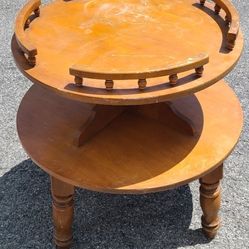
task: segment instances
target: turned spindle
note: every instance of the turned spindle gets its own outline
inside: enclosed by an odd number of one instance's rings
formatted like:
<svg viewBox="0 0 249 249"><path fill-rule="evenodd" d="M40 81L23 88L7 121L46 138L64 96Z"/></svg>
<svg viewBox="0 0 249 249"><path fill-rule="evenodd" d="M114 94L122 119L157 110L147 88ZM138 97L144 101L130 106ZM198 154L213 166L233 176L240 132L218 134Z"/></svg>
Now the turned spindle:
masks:
<svg viewBox="0 0 249 249"><path fill-rule="evenodd" d="M74 80L76 85L80 87L83 86L83 78L77 76L76 75Z"/></svg>
<svg viewBox="0 0 249 249"><path fill-rule="evenodd" d="M230 35L232 36L228 36L227 39L227 46L226 46L228 50L233 50L235 45L236 38L234 34L234 36Z"/></svg>
<svg viewBox="0 0 249 249"><path fill-rule="evenodd" d="M112 80L106 80L105 83L106 89L110 91L111 90L112 90L114 85L114 81Z"/></svg>
<svg viewBox="0 0 249 249"><path fill-rule="evenodd" d="M221 8L217 3L214 8L215 14L219 15L218 14L220 13L221 9Z"/></svg>
<svg viewBox="0 0 249 249"><path fill-rule="evenodd" d="M36 57L34 56L28 56L27 60L28 60L29 65L32 66L32 67L36 65Z"/></svg>
<svg viewBox="0 0 249 249"><path fill-rule="evenodd" d="M25 23L24 29L30 28L29 27L31 22L30 18L28 18Z"/></svg>
<svg viewBox="0 0 249 249"><path fill-rule="evenodd" d="M35 16L38 17L40 16L40 9L38 8L39 9L35 9L34 12Z"/></svg>
<svg viewBox="0 0 249 249"><path fill-rule="evenodd" d="M207 0L200 0L200 3L203 7L204 5L206 1Z"/></svg>
<svg viewBox="0 0 249 249"><path fill-rule="evenodd" d="M72 242L72 233L73 211L73 207L74 203L73 199L74 191L74 187L55 178L51 176L51 189L53 202L52 205L53 216L54 228L54 240L57 248L65 248L63 249L70 248Z"/></svg>
<svg viewBox="0 0 249 249"><path fill-rule="evenodd" d="M177 84L178 78L177 74L172 74L174 75L170 75L169 78L170 83L172 86Z"/></svg>
<svg viewBox="0 0 249 249"><path fill-rule="evenodd" d="M223 171L223 165L222 165L217 168L217 169L205 176L200 179L200 204L203 212L202 221L202 228L204 235L211 239L215 237L220 226L220 220L218 214L220 207L221 203L221 199L220 180L222 179Z"/></svg>
<svg viewBox="0 0 249 249"><path fill-rule="evenodd" d="M231 22L231 16L230 18L227 14L225 17L225 21L228 26Z"/></svg>
<svg viewBox="0 0 249 249"><path fill-rule="evenodd" d="M142 90L146 88L147 83L146 79L139 79L138 82L139 89Z"/></svg>
<svg viewBox="0 0 249 249"><path fill-rule="evenodd" d="M202 66L200 67L199 67L195 69L197 76L201 77L202 76L204 71L204 67Z"/></svg>

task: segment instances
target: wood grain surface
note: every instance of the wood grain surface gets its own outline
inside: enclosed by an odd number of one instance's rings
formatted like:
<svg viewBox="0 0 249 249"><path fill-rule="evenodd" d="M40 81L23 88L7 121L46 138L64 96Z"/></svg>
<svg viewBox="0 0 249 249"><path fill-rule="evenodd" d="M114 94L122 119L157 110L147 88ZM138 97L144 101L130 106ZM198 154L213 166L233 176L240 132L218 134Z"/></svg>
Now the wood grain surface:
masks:
<svg viewBox="0 0 249 249"><path fill-rule="evenodd" d="M213 239L217 234L217 232L220 227L220 218L218 214L220 209L221 203L221 180L223 177L223 164L222 164L210 173L206 175L200 179L200 204L203 211L202 222L202 228L203 232L208 238Z"/></svg>
<svg viewBox="0 0 249 249"><path fill-rule="evenodd" d="M226 12L221 10L218 16L214 10L215 2L207 2L202 7L198 0L172 1L165 1L161 0L144 2L140 0L123 2L123 1L106 0L100 4L96 1L70 1L56 0L40 8L40 16L32 21L25 31L25 35L28 40L38 50L35 67L29 65L14 36L12 42L12 50L17 65L24 75L35 83L41 84L69 98L91 103L110 105L122 105L147 104L161 102L169 99L193 93L203 89L213 84L230 72L240 57L243 45L243 38L240 31L232 51L227 49L227 33L229 27L226 20ZM197 77L195 73L187 72L179 73L177 85L171 86L177 79L174 74L171 78L165 77L159 77L148 79L141 78L138 86L138 80L116 80L114 91L105 91L113 88L113 82L109 78L104 85L103 80L93 79L84 79L83 87L78 87L74 81L74 76L69 74L69 68L77 64L82 66L86 71L110 74L118 73L122 75L128 72L135 72L139 73L156 71L189 59L201 53L209 54L210 61L206 66L202 77Z"/></svg>
<svg viewBox="0 0 249 249"><path fill-rule="evenodd" d="M199 178L210 172L220 165L231 152L237 142L242 128L243 118L242 111L238 99L223 80L213 86L190 96L174 100L174 106L190 119L198 131L194 137L184 130L181 123L173 121L174 116L168 116L167 123L159 122L147 109L153 109L156 104L138 107L139 113L133 111L133 107L129 107L127 111L120 115L101 131L94 136L84 145L79 148L74 142L82 128L92 114L93 105L66 99L48 90L37 85L32 86L24 98L19 109L17 117L17 127L19 136L23 146L32 159L42 168L51 175L67 183L87 189L113 193L142 193L159 191L178 186Z"/></svg>
<svg viewBox="0 0 249 249"><path fill-rule="evenodd" d="M37 49L30 40L26 34L25 29L29 28L31 20L40 15L40 11L39 8L41 4L41 0L31 0L27 2L27 3L18 14L18 15L15 22L15 34L17 38L17 42L20 48L24 54L26 54L29 65L34 66L35 66L36 62ZM34 14L32 18L32 13Z"/></svg>
<svg viewBox="0 0 249 249"><path fill-rule="evenodd" d="M227 30L227 34L226 38L227 40L226 42L226 46L229 50L233 50L239 32L240 24L240 20L239 15L236 9L233 5L230 0L212 0L215 4L214 10L217 15L220 14L220 13L222 9L225 13L225 22L226 20L228 26ZM200 2L204 7L206 0L201 0Z"/></svg>
<svg viewBox="0 0 249 249"><path fill-rule="evenodd" d="M204 67L209 61L209 56L204 53L199 54L199 55L191 57L191 60L189 57L185 60L181 62L177 62L173 65L168 65L167 67L161 68L154 70L150 70L142 72L134 71L120 73L118 72L105 72L89 71L83 66L79 64L77 65L73 65L69 70L71 75L75 76L75 83L79 86L83 86L83 78L99 79L111 82L111 87L109 87L109 90L114 88L114 80L131 80L138 79L138 87L142 90L146 89L147 83L146 79L151 78L160 77L169 75L169 79L170 83L175 85L178 80L177 74L184 72L190 71L191 70L195 70L196 74L200 77L203 75ZM109 85L106 85L107 90ZM191 71L190 74L194 74ZM172 80L172 76L174 79L176 80ZM142 84L145 83L145 85Z"/></svg>

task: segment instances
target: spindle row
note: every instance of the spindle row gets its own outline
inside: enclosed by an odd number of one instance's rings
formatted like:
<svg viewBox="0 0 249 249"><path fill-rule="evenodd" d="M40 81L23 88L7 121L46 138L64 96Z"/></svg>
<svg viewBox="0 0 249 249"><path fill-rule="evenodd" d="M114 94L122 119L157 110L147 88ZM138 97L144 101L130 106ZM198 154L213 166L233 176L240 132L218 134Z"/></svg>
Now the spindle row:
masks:
<svg viewBox="0 0 249 249"><path fill-rule="evenodd" d="M203 53L195 57L192 57L190 61L188 58L185 62L178 63L177 62L175 66L171 66L160 69L162 70L143 72L139 73L135 72L123 73L112 73L94 72L90 72L85 69L80 65L76 65L70 68L69 73L74 76L74 81L77 86L82 87L84 84L84 78L96 79L100 80L104 80L106 90L114 90L114 80L137 80L138 84L138 89L143 90L147 87L147 79L150 78L169 76L169 85L173 86L177 85L178 81L178 74L191 70L195 70L196 77L202 77L204 70L204 65L209 62L209 56Z"/></svg>
<svg viewBox="0 0 249 249"><path fill-rule="evenodd" d="M229 50L233 50L235 45L236 40L238 35L240 26L239 23L239 16L236 9L234 7L229 0L211 0L215 3L214 10L215 14L219 15L221 11L221 9L223 9L225 13L225 21L226 23L229 27L227 34L227 41L226 48ZM202 6L204 6L206 2L206 0L200 0L201 7Z"/></svg>

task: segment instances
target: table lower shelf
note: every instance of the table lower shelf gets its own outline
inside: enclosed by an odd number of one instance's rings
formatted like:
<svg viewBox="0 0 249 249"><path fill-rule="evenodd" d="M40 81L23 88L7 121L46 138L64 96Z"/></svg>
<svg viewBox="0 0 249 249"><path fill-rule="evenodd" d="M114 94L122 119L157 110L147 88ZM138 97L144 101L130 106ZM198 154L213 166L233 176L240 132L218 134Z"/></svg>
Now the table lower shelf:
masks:
<svg viewBox="0 0 249 249"><path fill-rule="evenodd" d="M93 105L64 98L44 88L33 85L23 99L18 112L17 119L18 133L23 146L32 159L42 168L51 175L67 183L84 188L103 192L118 193L143 193L160 191L187 183L202 176L215 168L230 154L238 140L242 128L243 118L242 111L238 99L224 81L220 81L207 89L190 96L173 101L189 118L198 132L195 137L184 130L179 122L164 124L146 115L146 111L151 105L139 107L143 111L139 113L132 111L132 107L118 116L102 130L81 146L76 146L75 141L87 119L92 112Z"/></svg>

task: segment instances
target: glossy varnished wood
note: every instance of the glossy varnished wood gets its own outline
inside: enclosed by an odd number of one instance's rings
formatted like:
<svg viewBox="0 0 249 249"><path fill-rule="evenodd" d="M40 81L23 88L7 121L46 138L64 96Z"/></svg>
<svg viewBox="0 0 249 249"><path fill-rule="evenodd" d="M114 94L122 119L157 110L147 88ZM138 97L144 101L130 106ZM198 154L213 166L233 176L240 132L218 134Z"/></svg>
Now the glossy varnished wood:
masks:
<svg viewBox="0 0 249 249"><path fill-rule="evenodd" d="M25 31L26 38L38 51L35 67L30 67L14 37L12 43L12 49L17 65L24 74L35 83L41 84L67 97L90 103L110 105L129 105L155 103L199 91L213 84L224 77L234 66L239 58L243 47L243 39L240 31L237 37L236 43L232 51L227 49L227 36L229 28L225 17L230 13L234 17L233 12L228 12L223 5L221 7L226 11L220 11L218 16L214 11L215 3L206 2L204 7L196 0L174 1L147 1L145 5L143 1L121 1L107 0L101 4L96 1L70 1L56 0L40 8L40 16L32 21ZM77 76L75 85L74 75L69 75L69 69L74 65L80 65L85 71L97 74L125 75L130 72L135 72L139 74L145 72L156 72L187 59L192 60L193 56L204 53L209 55L210 61L205 67L202 77L198 77L195 72L188 72L170 75L170 81L168 76L148 79L144 77L134 80L113 80L107 78L105 82L97 79L83 79ZM201 75L202 69L196 71ZM172 86L179 79L176 86ZM83 83L83 87L77 87Z"/></svg>
<svg viewBox="0 0 249 249"><path fill-rule="evenodd" d="M160 191L180 185L201 177L218 167L231 152L239 137L242 126L242 113L240 105L232 90L222 81L213 86L192 96L185 97L184 99L174 100L174 106L180 105L176 108L192 121L198 135L192 136L182 128L183 124L175 119L175 115L169 115L168 121L159 122L157 118L158 108L153 112L154 107L150 105L138 108L134 113L133 107L119 116L82 146L77 146L74 142L82 128L92 114L92 105L64 98L38 86L33 86L25 96L18 111L17 122L18 133L24 148L31 157L37 164L51 175L69 184L93 190L115 193L140 193Z"/></svg>

